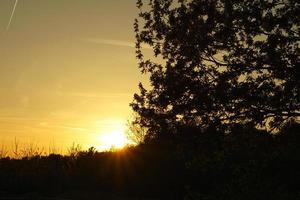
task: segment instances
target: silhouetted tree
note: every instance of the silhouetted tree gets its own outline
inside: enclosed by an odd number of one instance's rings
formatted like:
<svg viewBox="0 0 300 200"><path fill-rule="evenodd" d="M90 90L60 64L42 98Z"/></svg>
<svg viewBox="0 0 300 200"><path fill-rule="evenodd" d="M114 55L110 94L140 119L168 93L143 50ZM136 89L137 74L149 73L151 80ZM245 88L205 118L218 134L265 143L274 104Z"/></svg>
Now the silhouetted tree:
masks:
<svg viewBox="0 0 300 200"><path fill-rule="evenodd" d="M145 88L140 83L140 94L135 94L132 109L140 115L136 121L148 130L148 137L155 137L162 133L174 132L177 125L187 125L201 128L214 127L221 130L229 128L234 124L241 123L250 125L277 128L284 122L292 118L300 117L299 88L300 78L299 55L299 45L300 5L296 0L278 0L268 1L254 0L250 1L222 0L149 0L146 6L142 0L137 0L137 6L140 10L139 18L135 20L134 26L136 35L136 52L141 72L150 74L150 88ZM153 49L154 57L148 59L142 49L143 44L149 45Z"/></svg>

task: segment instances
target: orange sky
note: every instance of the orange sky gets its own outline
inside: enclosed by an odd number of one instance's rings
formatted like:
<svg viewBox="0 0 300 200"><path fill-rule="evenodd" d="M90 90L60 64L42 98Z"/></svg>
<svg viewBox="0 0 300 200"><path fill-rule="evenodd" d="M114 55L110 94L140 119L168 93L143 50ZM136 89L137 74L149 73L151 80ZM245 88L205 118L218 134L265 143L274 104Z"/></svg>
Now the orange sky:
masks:
<svg viewBox="0 0 300 200"><path fill-rule="evenodd" d="M129 105L140 81L145 78L140 75L135 57L133 25L133 19L138 15L134 0L19 0L9 30L5 31L14 5L14 0L0 0L0 144L10 145L15 137L24 143L35 143L47 147L54 144L58 148L69 146L73 142L80 143L85 148L92 146L102 149L101 135L124 129L125 122L130 118L131 110Z"/></svg>

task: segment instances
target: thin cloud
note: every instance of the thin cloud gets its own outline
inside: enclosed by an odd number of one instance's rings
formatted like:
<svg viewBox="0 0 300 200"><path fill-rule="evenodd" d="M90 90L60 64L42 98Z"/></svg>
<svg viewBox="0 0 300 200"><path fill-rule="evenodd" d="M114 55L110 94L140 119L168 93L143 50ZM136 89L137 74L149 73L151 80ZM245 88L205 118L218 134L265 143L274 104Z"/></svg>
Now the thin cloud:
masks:
<svg viewBox="0 0 300 200"><path fill-rule="evenodd" d="M23 117L7 116L0 116L0 122L3 121L27 121L25 122L30 121L41 121L41 119L33 118Z"/></svg>
<svg viewBox="0 0 300 200"><path fill-rule="evenodd" d="M91 93L80 93L75 92L71 93L66 93L67 95L75 97L90 98L113 98L128 97L132 97L132 94L130 93L103 93L99 94Z"/></svg>
<svg viewBox="0 0 300 200"><path fill-rule="evenodd" d="M83 39L83 40L90 43L106 45L119 46L124 47L135 48L135 43L133 42L124 41L120 40L105 39L99 38L87 38ZM147 49L153 49L148 45L142 45L142 48Z"/></svg>

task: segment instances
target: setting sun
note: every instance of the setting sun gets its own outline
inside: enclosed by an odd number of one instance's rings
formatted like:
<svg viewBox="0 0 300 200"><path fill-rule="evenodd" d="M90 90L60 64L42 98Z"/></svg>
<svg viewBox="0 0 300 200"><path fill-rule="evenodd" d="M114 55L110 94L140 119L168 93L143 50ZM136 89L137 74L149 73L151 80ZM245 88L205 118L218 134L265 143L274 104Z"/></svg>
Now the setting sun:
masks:
<svg viewBox="0 0 300 200"><path fill-rule="evenodd" d="M300 44L300 0L118 0L0 0L0 199L67 199L71 200L112 199L247 199L300 200Z"/></svg>
<svg viewBox="0 0 300 200"><path fill-rule="evenodd" d="M113 131L113 132L102 135L101 140L101 145L104 149L108 149L115 148L119 149L123 148L127 143L128 145L128 141L125 134L123 130L116 130L118 131Z"/></svg>

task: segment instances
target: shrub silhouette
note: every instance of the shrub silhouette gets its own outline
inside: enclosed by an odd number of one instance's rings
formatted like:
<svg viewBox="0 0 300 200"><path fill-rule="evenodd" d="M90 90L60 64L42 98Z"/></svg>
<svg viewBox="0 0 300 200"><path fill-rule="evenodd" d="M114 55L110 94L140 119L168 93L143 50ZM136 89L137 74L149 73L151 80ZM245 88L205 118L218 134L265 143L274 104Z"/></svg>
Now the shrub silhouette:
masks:
<svg viewBox="0 0 300 200"><path fill-rule="evenodd" d="M135 22L137 54L142 72L150 74L150 91L140 85L140 95L136 94L131 105L136 114L136 119L133 123L134 131L141 132L141 137L135 138L142 143L136 146L107 152L97 152L93 147L84 152L74 144L70 149L70 156L51 154L46 156L30 148L27 152L27 157L21 158L18 144L15 139L14 155L18 158L0 157L0 191L23 194L33 192L51 196L60 196L69 191L75 191L98 194L98 199L114 195L138 199L144 198L165 199L204 199L208 200L273 199L300 199L300 135L300 125L297 121L299 114L299 2L290 0L284 1L263 1L193 0L187 1L181 0L176 4L171 0L149 0L148 9L144 10L143 1L137 0L137 6L141 9L140 18L144 23L142 28ZM156 63L152 60L145 60L140 46L144 43L150 45L156 57L162 56L165 64ZM270 134L269 128L277 128L277 134ZM259 125L263 125L263 129L259 129Z"/></svg>
<svg viewBox="0 0 300 200"><path fill-rule="evenodd" d="M91 148L86 151L81 151L75 156L65 156L52 154L48 156L40 156L18 159L4 158L0 159L0 190L12 193L22 193L35 192L45 195L59 196L67 191L93 191L101 196L114 194L121 196L137 198L178 199L233 199L298 199L300 195L300 176L299 172L300 162L299 138L300 125L295 123L285 125L278 134L272 135L267 132L240 126L235 128L231 134L226 135L215 131L206 132L201 129L186 127L181 128L182 134L198 135L192 139L183 141L179 144L141 144L135 147L128 147L124 150L111 152L98 152Z"/></svg>

